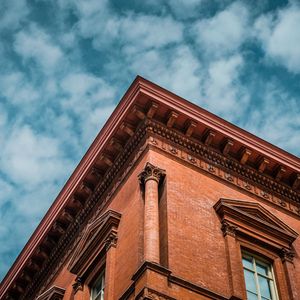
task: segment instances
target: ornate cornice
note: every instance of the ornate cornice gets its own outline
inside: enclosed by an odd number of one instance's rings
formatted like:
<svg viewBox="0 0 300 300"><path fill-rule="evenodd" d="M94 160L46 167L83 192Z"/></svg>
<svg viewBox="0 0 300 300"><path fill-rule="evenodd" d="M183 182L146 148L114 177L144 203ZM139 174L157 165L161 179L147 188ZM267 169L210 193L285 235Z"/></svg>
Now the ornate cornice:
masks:
<svg viewBox="0 0 300 300"><path fill-rule="evenodd" d="M164 125L153 120L148 120L147 130L150 137L149 141L153 148L159 149L191 165L216 177L234 185L241 189L280 206L282 208L300 216L300 194L283 184L252 168L224 155L205 145L183 135L175 130L171 130Z"/></svg>

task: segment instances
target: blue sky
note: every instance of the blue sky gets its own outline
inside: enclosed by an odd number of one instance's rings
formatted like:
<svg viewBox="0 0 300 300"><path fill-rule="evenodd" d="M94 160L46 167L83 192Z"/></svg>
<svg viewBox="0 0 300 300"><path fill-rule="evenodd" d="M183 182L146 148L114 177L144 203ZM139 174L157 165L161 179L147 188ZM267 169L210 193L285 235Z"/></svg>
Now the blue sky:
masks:
<svg viewBox="0 0 300 300"><path fill-rule="evenodd" d="M299 156L300 133L300 7L297 1L274 1L154 0L135 1L66 0L48 1L2 0L0 4L0 224L0 279L5 274L71 173L135 76L139 74L284 149Z"/></svg>

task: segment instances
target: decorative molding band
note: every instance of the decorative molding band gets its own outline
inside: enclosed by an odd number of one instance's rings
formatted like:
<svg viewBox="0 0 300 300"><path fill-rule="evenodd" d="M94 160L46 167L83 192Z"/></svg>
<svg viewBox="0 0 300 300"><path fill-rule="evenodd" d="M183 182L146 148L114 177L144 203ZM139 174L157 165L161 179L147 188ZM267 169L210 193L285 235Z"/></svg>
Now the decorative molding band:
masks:
<svg viewBox="0 0 300 300"><path fill-rule="evenodd" d="M211 175L234 185L256 196L271 202L288 211L300 216L300 195L288 187L274 180L252 168L246 165L243 165L236 161L219 153L208 147L192 140L173 130L167 128L162 124L152 120L147 120L148 125L147 129L149 137L149 142L153 148L156 148L210 174Z"/></svg>
<svg viewBox="0 0 300 300"><path fill-rule="evenodd" d="M153 299L160 299L175 300L175 298L170 297L155 291L149 294L145 294L146 287L135 297L133 297L135 290L135 284L144 273L145 271L150 270L159 274L163 276L167 277L168 282L178 286L180 286L187 290L192 291L197 294L206 296L214 300L229 300L225 296L221 295L210 290L204 287L197 285L179 277L173 276L170 270L158 264L147 261L143 263L132 277L133 283L118 300L126 300L133 299L137 300L148 299L152 300ZM164 298L154 298L156 297L166 297ZM148 296L151 295L151 297Z"/></svg>
<svg viewBox="0 0 300 300"><path fill-rule="evenodd" d="M181 286L190 291L192 291L198 294L207 296L208 297L213 300L228 300L228 298L224 296L214 292L209 289L192 283L181 278L176 276L170 275L168 280L170 281L168 282L175 284L179 286Z"/></svg>
<svg viewBox="0 0 300 300"><path fill-rule="evenodd" d="M146 270L151 270L163 275L167 277L170 276L171 272L170 270L166 268L159 264L147 261L145 261L139 268L136 272L132 277L132 280L136 282Z"/></svg>

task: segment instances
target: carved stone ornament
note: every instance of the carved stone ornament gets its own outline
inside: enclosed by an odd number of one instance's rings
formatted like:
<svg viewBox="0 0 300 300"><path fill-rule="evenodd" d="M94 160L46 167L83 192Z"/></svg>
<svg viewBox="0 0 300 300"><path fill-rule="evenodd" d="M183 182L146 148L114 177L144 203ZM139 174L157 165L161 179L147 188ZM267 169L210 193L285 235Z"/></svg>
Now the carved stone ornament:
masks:
<svg viewBox="0 0 300 300"><path fill-rule="evenodd" d="M154 180L158 182L160 182L165 175L165 170L159 168L155 166L148 162L147 162L145 167L144 169L138 176L140 183L143 184L147 181L150 180Z"/></svg>
<svg viewBox="0 0 300 300"><path fill-rule="evenodd" d="M283 262L286 261L293 262L294 256L295 258L295 254L291 249L283 248L281 251L280 255Z"/></svg>
<svg viewBox="0 0 300 300"><path fill-rule="evenodd" d="M108 237L105 242L106 251L107 251L111 248L109 247L116 247L118 238L116 233L112 232Z"/></svg>
<svg viewBox="0 0 300 300"><path fill-rule="evenodd" d="M75 283L72 285L74 292L75 293L80 290L82 291L83 289L83 282L82 278L78 276L77 278L76 276Z"/></svg>
<svg viewBox="0 0 300 300"><path fill-rule="evenodd" d="M221 229L223 233L224 238L227 235L231 235L229 236L235 237L236 235L236 231L238 228L238 227L230 223L225 220L222 223Z"/></svg>

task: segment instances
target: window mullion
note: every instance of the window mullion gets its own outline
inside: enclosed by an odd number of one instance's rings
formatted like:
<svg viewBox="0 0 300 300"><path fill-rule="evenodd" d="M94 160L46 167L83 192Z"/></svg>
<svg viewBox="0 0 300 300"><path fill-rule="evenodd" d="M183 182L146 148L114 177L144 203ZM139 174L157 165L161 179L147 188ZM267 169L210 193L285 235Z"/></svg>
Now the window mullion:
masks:
<svg viewBox="0 0 300 300"><path fill-rule="evenodd" d="M256 261L254 257L253 258L253 263L254 271L254 275L256 286L258 297L259 300L263 299L261 297L260 287L259 285L258 274L256 266Z"/></svg>

